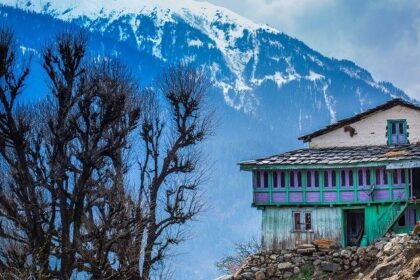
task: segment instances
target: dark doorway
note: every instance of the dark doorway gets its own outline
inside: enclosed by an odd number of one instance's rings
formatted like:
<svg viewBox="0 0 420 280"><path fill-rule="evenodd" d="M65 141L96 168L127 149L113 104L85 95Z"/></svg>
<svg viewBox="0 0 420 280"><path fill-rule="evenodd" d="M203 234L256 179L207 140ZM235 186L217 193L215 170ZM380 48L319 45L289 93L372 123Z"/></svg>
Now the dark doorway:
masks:
<svg viewBox="0 0 420 280"><path fill-rule="evenodd" d="M364 209L359 209L355 210L346 210L345 212L346 226L346 245L349 246L359 246L361 240L364 233L365 217L364 213Z"/></svg>
<svg viewBox="0 0 420 280"><path fill-rule="evenodd" d="M420 168L413 168L412 171L412 197L413 195L416 199L420 199Z"/></svg>

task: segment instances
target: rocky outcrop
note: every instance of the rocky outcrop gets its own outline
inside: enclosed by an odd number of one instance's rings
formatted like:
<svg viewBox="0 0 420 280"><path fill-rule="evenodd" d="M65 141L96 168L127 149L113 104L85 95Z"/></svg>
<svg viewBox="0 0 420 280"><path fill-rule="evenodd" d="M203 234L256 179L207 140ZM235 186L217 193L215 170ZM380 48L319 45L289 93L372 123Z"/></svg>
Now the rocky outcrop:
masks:
<svg viewBox="0 0 420 280"><path fill-rule="evenodd" d="M374 244L367 247L348 247L340 249L332 249L326 252L315 250L307 250L298 252L298 250L284 250L280 252L266 251L249 256L243 266L232 275L224 276L223 280L251 280L255 279L259 280L296 279L328 279L333 276L333 279L360 279L373 280L386 278L390 280L409 279L418 279L420 276L420 239L416 236L402 235L389 235Z"/></svg>

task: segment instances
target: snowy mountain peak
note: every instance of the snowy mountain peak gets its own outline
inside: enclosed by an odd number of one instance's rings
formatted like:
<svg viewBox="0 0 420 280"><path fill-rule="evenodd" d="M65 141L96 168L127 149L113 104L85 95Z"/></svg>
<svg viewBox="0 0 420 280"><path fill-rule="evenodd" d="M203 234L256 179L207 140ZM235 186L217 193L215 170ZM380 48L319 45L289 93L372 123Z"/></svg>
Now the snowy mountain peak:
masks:
<svg viewBox="0 0 420 280"><path fill-rule="evenodd" d="M155 14L162 22L174 20L174 15L180 16L192 23L202 26L204 22L210 23L217 20L234 23L243 28L252 30L260 28L267 29L271 29L274 33L276 30L265 25L257 24L248 19L237 14L225 8L203 1L185 0L181 1L177 0L143 0L139 1L125 0L93 0L89 1L81 0L62 0L58 1L38 0L1 0L0 3L4 5L11 6L40 13L48 13L64 20L69 20L85 16L93 20L98 18L109 17L117 18L124 15L137 14Z"/></svg>
<svg viewBox="0 0 420 280"><path fill-rule="evenodd" d="M336 120L337 94L337 85L345 80L355 85L352 91L358 93L357 98L362 101L366 91L376 90L385 96L398 96L400 91L388 85L376 82L366 70L359 67L350 61L330 59L313 50L301 42L265 25L255 23L225 8L206 2L190 0L93 0L89 1L83 0L0 0L3 5L50 16L82 26L105 37L121 42L133 49L152 56L164 64L168 63L189 62L206 67L215 86L221 90L225 102L231 107L254 115L263 104L266 93L258 93L263 89L267 92L290 92L294 95L310 90L314 92L316 99L325 104L330 116L330 121Z"/></svg>
<svg viewBox="0 0 420 280"><path fill-rule="evenodd" d="M266 25L258 24L227 9L207 2L188 0L144 0L140 1L124 0L98 0L94 1L72 0L49 1L45 0L0 0L1 4L38 13L45 13L66 21L80 21L83 26L93 31L108 32L119 20L118 34L120 41L128 40L134 37L138 48L142 51L149 43L153 45L150 50L151 54L162 61L170 59L162 49L162 41L165 34L165 24L175 24L181 20L185 22L190 26L206 35L210 41L206 42L196 36L185 33L186 44L192 48L217 49L222 55L226 65L233 76L231 79L218 79L217 85L222 88L225 95L226 102L236 108L252 112L252 108L245 108L245 99L249 99L253 95L243 96L244 92L250 92L254 85L267 80L254 77L249 81L243 76L247 65L251 59L258 63L258 48L255 38L258 31L274 34L280 34L280 32ZM141 30L142 18L153 19L153 28L157 31L152 34L146 34ZM208 66L215 76L219 75L220 62ZM194 61L197 56L193 54L185 56L179 60ZM286 83L288 78L282 78Z"/></svg>

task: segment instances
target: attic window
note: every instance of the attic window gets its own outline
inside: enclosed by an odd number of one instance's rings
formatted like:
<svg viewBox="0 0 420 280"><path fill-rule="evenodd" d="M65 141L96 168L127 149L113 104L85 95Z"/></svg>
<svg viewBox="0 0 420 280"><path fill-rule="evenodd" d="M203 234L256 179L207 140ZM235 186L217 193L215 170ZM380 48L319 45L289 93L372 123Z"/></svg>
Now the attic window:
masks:
<svg viewBox="0 0 420 280"><path fill-rule="evenodd" d="M408 142L408 135L407 131L408 127L406 120L388 120L387 131L388 145L396 145L407 144Z"/></svg>

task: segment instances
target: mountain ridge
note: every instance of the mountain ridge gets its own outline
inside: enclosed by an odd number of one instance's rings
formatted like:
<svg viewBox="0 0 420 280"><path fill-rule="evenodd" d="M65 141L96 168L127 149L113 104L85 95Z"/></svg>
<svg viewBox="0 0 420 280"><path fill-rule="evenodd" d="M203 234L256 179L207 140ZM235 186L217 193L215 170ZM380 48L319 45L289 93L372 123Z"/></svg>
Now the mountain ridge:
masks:
<svg viewBox="0 0 420 280"><path fill-rule="evenodd" d="M300 41L266 25L255 23L227 9L205 2L189 1L153 1L149 0L138 2L109 0L111 1L55 1L41 0L37 1L3 0L0 3L29 11L48 14L61 20L73 22L92 31L98 31L120 41L128 43L166 63L176 60L191 62L206 66L211 74L215 85L221 90L226 103L233 108L255 115L261 99L254 95L255 89L266 83L274 83L279 90L286 84L296 81L319 83L318 87L324 98L324 102L329 110L331 123L336 120L333 95L328 92L331 82L328 76L329 72L342 73L353 79L361 81L391 97L399 97L408 98L402 91L390 84L375 81L368 71L347 60L330 59L315 51ZM184 34L177 34L176 38L169 33L184 29ZM200 56L209 56L209 61L203 61ZM296 67L297 64L306 65L308 67Z"/></svg>
<svg viewBox="0 0 420 280"><path fill-rule="evenodd" d="M220 49L205 31L177 16L160 26L157 14L140 14L88 19L80 16L70 20L59 19L52 10L39 13L25 6L28 1L0 0L0 4L9 4L0 8L0 23L14 28L22 53L34 54L31 72L28 78L29 97L34 99L46 91L41 81L45 81L41 65L42 59L39 55L45 43L62 30L77 28L86 30L90 38L89 49L90 55L115 55L127 63L143 86L149 86L157 74L169 65L184 61L206 68L215 85L209 92L210 104L217 110L218 126L213 137L205 147L210 154L209 160L214 166L213 175L208 184L202 187L206 190L205 199L209 205L209 211L200 217L201 222L193 225L195 238L184 245L179 251L189 253L178 256L173 265L179 269L175 279L208 279L217 275L214 264L233 243L259 234L260 213L251 207L252 195L249 174L239 173L237 163L243 160L276 154L303 146L296 138L342 118L348 117L396 97L411 100L404 92L387 82L376 82L368 71L347 60L329 59L298 40L280 32L276 33L259 29L254 33L245 30L238 39L230 41L231 45L226 45L227 53ZM237 27L225 21L214 21L212 27L222 39ZM65 12L70 2L77 3L81 1L68 1L58 2ZM138 23L134 30L130 22L134 20ZM229 66L229 59L240 66ZM237 60L229 52L234 52L241 59ZM99 8L103 1L96 1ZM40 0L38 4L50 1Z"/></svg>

